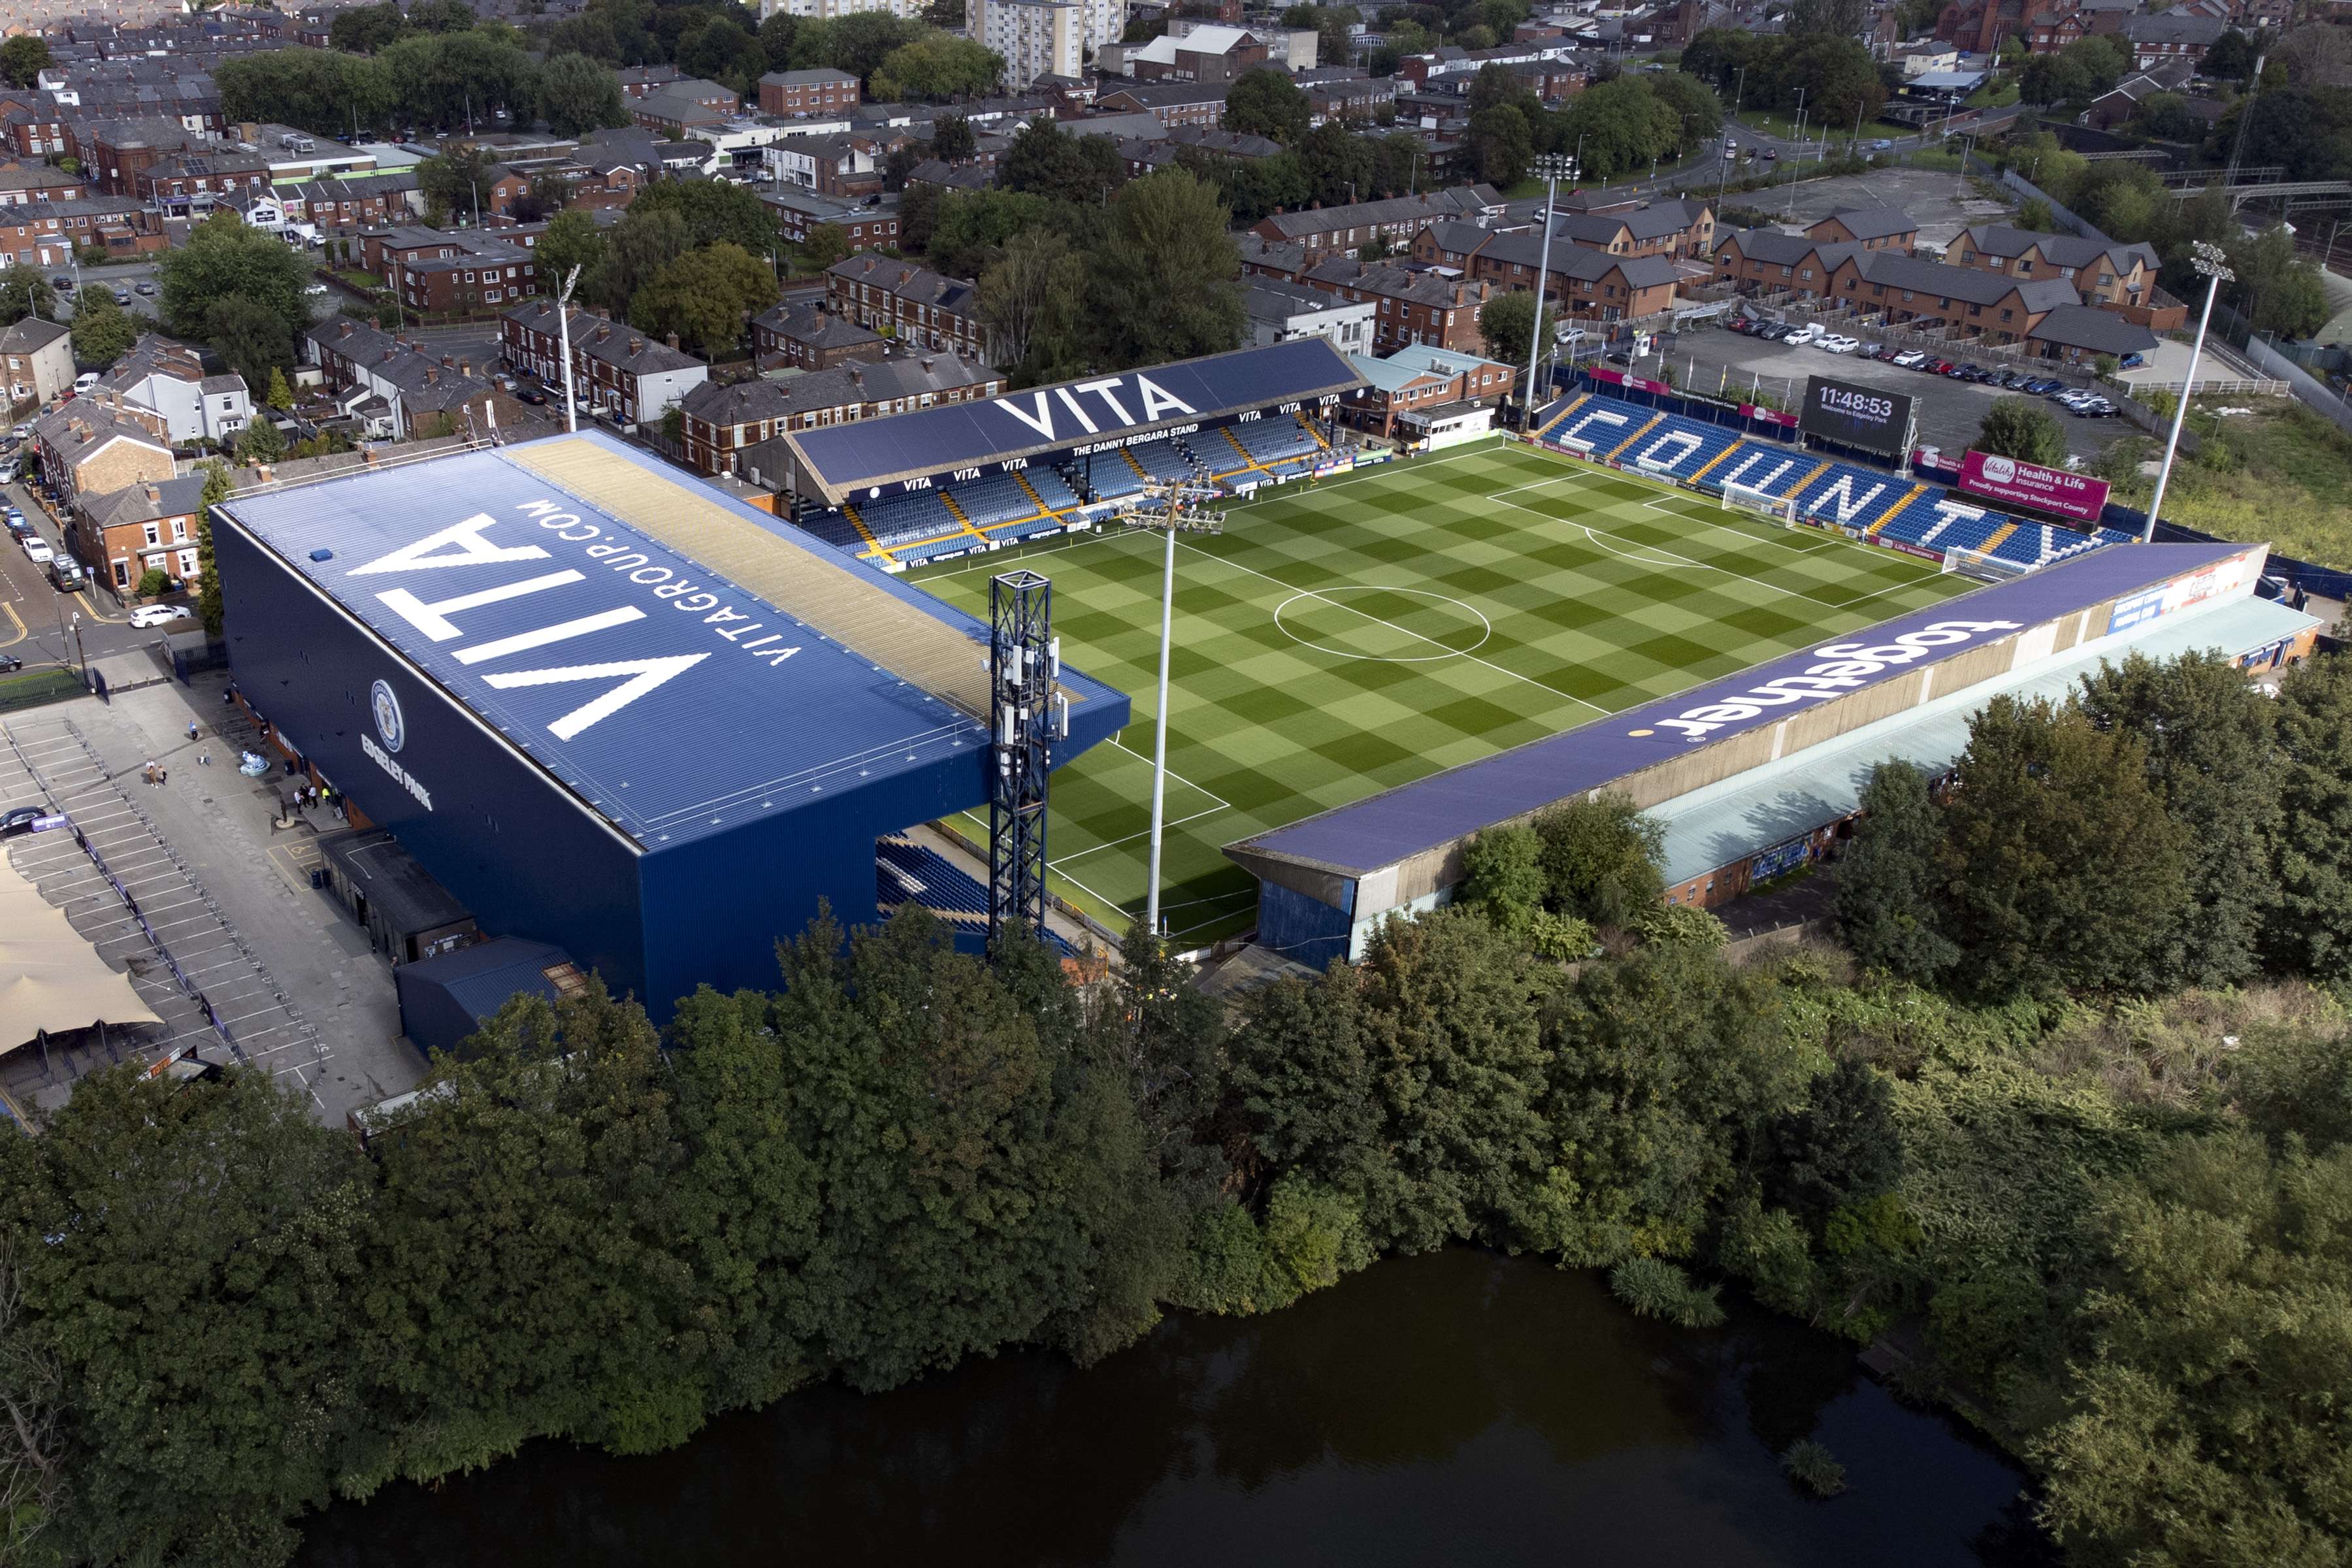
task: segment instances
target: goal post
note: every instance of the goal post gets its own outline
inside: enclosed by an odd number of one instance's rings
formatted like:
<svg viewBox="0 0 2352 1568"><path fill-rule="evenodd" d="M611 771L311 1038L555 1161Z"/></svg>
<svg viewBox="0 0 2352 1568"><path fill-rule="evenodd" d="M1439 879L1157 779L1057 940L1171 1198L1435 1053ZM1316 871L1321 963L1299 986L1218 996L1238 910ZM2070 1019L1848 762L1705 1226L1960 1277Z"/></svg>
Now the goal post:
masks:
<svg viewBox="0 0 2352 1568"><path fill-rule="evenodd" d="M1961 574L1987 582L2009 581L2030 574L2036 568L2026 563L1992 555L1972 549L1952 547L1944 552L1942 570L1946 573Z"/></svg>
<svg viewBox="0 0 2352 1568"><path fill-rule="evenodd" d="M1727 510L1742 511L1769 517L1790 528L1800 526L1797 504L1793 497L1775 496L1764 490L1728 482L1720 490L1722 504Z"/></svg>

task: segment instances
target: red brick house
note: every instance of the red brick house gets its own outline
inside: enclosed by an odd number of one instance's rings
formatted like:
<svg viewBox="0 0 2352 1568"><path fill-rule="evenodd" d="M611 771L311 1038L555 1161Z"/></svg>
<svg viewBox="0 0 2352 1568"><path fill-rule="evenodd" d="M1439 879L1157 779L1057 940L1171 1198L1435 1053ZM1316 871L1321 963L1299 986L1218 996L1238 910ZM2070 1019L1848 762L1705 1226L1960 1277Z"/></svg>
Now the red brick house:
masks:
<svg viewBox="0 0 2352 1568"><path fill-rule="evenodd" d="M1353 301L1373 300L1377 307L1374 321L1374 348L1384 353L1425 342L1471 355L1484 351L1484 338L1476 324L1477 310L1496 291L1490 284L1430 271L1360 262L1350 257L1332 257L1307 270L1299 279L1307 286Z"/></svg>
<svg viewBox="0 0 2352 1568"><path fill-rule="evenodd" d="M772 72L760 79L758 89L759 108L761 114L782 117L840 113L860 103L859 79L855 74L828 68L792 71Z"/></svg>

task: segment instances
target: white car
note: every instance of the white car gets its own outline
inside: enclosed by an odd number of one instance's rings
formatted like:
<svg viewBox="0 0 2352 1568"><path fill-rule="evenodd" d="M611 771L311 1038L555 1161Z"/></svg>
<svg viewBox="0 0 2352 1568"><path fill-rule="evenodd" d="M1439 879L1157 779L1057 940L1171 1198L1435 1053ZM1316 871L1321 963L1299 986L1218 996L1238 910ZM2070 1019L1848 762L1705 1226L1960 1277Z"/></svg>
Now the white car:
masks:
<svg viewBox="0 0 2352 1568"><path fill-rule="evenodd" d="M148 629L191 618L191 613L186 606L175 605L145 605L133 612L129 624L135 629Z"/></svg>
<svg viewBox="0 0 2352 1568"><path fill-rule="evenodd" d="M99 372L82 372L76 379L73 384L73 389L77 395L86 394L95 388L100 378Z"/></svg>
<svg viewBox="0 0 2352 1568"><path fill-rule="evenodd" d="M1842 334L1831 334L1821 339L1816 346L1829 353L1841 355L1853 353L1861 347L1860 340Z"/></svg>
<svg viewBox="0 0 2352 1568"><path fill-rule="evenodd" d="M45 564L55 557L53 548L43 539L36 534L26 536L22 542L23 550L28 560L37 564Z"/></svg>
<svg viewBox="0 0 2352 1568"><path fill-rule="evenodd" d="M1816 324L1807 324L1793 331L1781 340L1787 346L1800 346L1811 343L1823 336L1822 330Z"/></svg>
<svg viewBox="0 0 2352 1568"><path fill-rule="evenodd" d="M1891 363L1899 368L1915 368L1926 363L1927 357L1922 351L1906 351L1897 355Z"/></svg>

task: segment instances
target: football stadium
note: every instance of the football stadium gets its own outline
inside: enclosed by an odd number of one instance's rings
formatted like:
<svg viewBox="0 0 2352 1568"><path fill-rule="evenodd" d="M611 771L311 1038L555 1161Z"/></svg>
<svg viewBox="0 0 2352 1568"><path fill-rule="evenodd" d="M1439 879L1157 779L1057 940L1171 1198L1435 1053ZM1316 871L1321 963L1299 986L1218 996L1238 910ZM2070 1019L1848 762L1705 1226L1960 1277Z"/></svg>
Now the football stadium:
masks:
<svg viewBox="0 0 2352 1568"><path fill-rule="evenodd" d="M1223 528L1178 539L1161 909L1169 932L1192 950L1242 935L1309 963L1356 952L1379 920L1450 898L1468 837L1575 795L1621 789L1665 824L1674 898L1714 905L1823 849L1850 817L1867 766L1891 754L1941 768L1964 744L1968 717L1998 691L2053 694L2102 658L2212 647L2251 666L2298 657L2318 623L2259 595L2263 547L2135 544L2117 530L2038 520L1913 458L1905 412L1877 406L1823 427L1758 408L1708 407L1593 371L1536 414L1533 434L1400 457L1344 426L1365 379L1326 342L1310 339L850 424L783 432L772 515L599 435L566 437L231 500L215 529L239 690L305 769L330 782L492 935L551 944L666 1010L692 985L767 983L772 942L827 901L852 920L913 900L979 933L1002 899L1008 747L988 650L1007 574L1029 574L1056 718L1040 750L1043 884L1071 912L1116 933L1147 901L1153 711L1160 650L1162 538L1134 517L1174 485L1217 498Z"/></svg>

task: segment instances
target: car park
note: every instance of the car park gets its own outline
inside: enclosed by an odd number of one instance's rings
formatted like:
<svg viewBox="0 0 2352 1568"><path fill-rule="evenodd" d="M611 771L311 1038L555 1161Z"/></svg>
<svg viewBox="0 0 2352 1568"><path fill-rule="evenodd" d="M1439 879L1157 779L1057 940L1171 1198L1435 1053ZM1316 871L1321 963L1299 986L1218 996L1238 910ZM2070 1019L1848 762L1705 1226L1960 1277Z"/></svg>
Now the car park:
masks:
<svg viewBox="0 0 2352 1568"><path fill-rule="evenodd" d="M1897 354L1890 363L1900 368L1918 368L1926 363L1927 356L1921 351L1912 350Z"/></svg>
<svg viewBox="0 0 2352 1568"><path fill-rule="evenodd" d="M133 612L129 624L135 629L151 629L191 618L191 613L185 605L145 605Z"/></svg>
<svg viewBox="0 0 2352 1568"><path fill-rule="evenodd" d="M27 559L37 564L45 564L54 557L55 552L47 541L36 534L24 536L21 540L21 545Z"/></svg>

